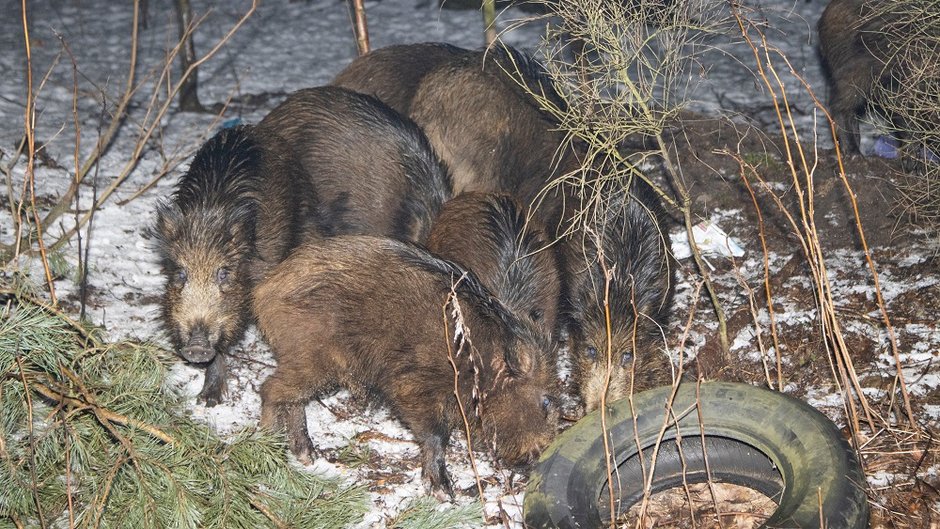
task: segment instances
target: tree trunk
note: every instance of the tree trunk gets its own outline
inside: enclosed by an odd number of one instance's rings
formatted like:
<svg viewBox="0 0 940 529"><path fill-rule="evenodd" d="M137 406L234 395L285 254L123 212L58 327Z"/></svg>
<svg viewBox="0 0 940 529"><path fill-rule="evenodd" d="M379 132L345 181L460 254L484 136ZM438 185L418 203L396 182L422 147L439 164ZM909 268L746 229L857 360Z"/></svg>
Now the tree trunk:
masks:
<svg viewBox="0 0 940 529"><path fill-rule="evenodd" d="M190 0L175 0L175 4L180 40L183 44L181 56L182 60L182 71L184 75L196 59L192 33L186 34L192 23L193 18ZM205 111L198 98L198 69L194 68L190 74L182 83L179 93L179 107L182 111L193 112L200 112Z"/></svg>
<svg viewBox="0 0 940 529"><path fill-rule="evenodd" d="M484 30L485 42L488 47L495 42L497 35L495 24L495 0L482 0L482 9Z"/></svg>
<svg viewBox="0 0 940 529"><path fill-rule="evenodd" d="M351 7L353 12L354 26L354 30L359 57L370 51L366 18L364 6L364 0L350 0Z"/></svg>

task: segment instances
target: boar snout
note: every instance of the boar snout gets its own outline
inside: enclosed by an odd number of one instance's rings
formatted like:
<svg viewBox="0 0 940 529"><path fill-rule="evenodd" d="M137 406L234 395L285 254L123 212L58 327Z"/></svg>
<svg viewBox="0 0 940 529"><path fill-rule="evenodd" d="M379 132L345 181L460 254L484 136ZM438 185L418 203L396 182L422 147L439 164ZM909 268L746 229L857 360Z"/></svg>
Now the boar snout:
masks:
<svg viewBox="0 0 940 529"><path fill-rule="evenodd" d="M180 351L181 356L189 362L198 363L205 363L211 361L217 353L210 343L208 330L205 324L198 324L193 329L186 344Z"/></svg>

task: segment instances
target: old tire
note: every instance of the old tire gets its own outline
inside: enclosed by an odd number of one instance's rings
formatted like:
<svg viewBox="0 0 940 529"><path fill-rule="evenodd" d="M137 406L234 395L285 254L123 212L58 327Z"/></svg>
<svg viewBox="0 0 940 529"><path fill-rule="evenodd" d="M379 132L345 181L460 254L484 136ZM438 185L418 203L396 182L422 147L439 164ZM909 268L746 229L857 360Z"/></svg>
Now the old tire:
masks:
<svg viewBox="0 0 940 529"><path fill-rule="evenodd" d="M868 526L868 511L864 476L854 452L828 418L806 403L783 394L744 384L709 381L699 386L699 410L691 407L696 401L696 384L683 383L671 408L680 418L677 426L667 428L657 457L652 493L682 485L684 459L687 483L707 481L702 444L703 430L709 469L714 481L734 483L756 489L778 502L778 508L762 527L820 528L821 518L828 529L860 529ZM600 412L595 410L562 434L543 454L530 478L524 504L526 526L536 528L600 528L610 521L608 481ZM671 387L661 387L634 396L635 420L627 398L608 406L607 421L615 474L615 496L620 498L618 510L625 511L642 497L644 479L637 447L642 447L642 459L647 467L663 423ZM682 459L675 440L680 432Z"/></svg>

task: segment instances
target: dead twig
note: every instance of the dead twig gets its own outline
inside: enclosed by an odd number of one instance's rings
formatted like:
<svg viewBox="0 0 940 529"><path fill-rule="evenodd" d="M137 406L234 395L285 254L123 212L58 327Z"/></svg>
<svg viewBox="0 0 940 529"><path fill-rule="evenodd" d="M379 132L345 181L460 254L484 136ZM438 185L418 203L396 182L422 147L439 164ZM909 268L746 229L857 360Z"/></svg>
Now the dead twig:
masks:
<svg viewBox="0 0 940 529"><path fill-rule="evenodd" d="M459 380L459 369L456 362L456 357L466 345L467 358L474 366L474 374L477 370L473 357L473 347L469 337L469 330L464 327L458 299L456 293L457 286L465 277L461 276L454 284L442 308L444 333L445 342L447 346L448 360L454 372L454 394L463 423L466 437L468 455L474 475L481 503L485 505L485 499L482 483L473 452L472 445L471 428L460 393ZM448 307L452 310L456 328L454 340L459 342L457 353L453 351L448 322ZM474 389L478 382L474 379ZM478 408L477 412L478 416L480 412Z"/></svg>
<svg viewBox="0 0 940 529"><path fill-rule="evenodd" d="M862 391L855 372L850 351L845 344L838 319L835 314L832 288L826 270L826 263L820 243L815 223L813 178L816 166L815 159L811 165L799 140L794 118L790 112L786 90L771 59L771 50L789 64L785 56L769 44L760 28L756 27L740 13L737 7L733 7L732 12L743 38L751 49L758 68L758 75L772 97L778 120L785 153L799 207L799 224L786 212L786 208L781 208L794 227L794 232L800 239L814 280L816 300L820 310L820 329L830 359L834 359L837 379L841 379L846 410L854 432L860 432L855 401L860 404L870 428L874 431L874 424L867 400ZM760 49L752 40L749 30L755 30L760 40ZM791 66L791 72L799 78ZM779 199L773 198L781 206Z"/></svg>
<svg viewBox="0 0 940 529"><path fill-rule="evenodd" d="M46 282L52 304L57 303L54 283L43 236L42 225L36 200L35 183L35 155L36 151L35 140L35 105L33 89L31 43L29 33L29 26L27 14L27 0L22 0L21 5L23 36L25 45L27 86L26 91L26 105L24 121L27 161L26 178L28 182L31 211L33 216L37 243L45 275ZM43 526L45 525L40 512L40 520ZM37 499L37 509L39 508Z"/></svg>

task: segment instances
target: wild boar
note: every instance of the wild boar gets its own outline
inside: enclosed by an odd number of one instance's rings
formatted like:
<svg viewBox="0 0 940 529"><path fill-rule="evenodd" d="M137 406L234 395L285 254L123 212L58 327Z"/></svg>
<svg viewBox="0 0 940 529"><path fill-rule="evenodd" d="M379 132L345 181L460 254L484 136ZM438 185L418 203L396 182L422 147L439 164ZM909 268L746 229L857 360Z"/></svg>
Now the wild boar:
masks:
<svg viewBox="0 0 940 529"><path fill-rule="evenodd" d="M443 202L452 196L451 178L445 166L441 164L422 131L409 119L402 116L377 99L338 87L327 86L299 90L291 94L256 126L260 129L282 137L297 154L299 164L308 175L319 199L321 222L318 228L322 236L354 234L386 236L402 240L417 241L425 238Z"/></svg>
<svg viewBox="0 0 940 529"><path fill-rule="evenodd" d="M419 85L425 76L436 67L462 55L473 53L468 50L444 43L421 43L415 44L395 45L377 49L357 58L334 78L331 84L375 97L403 115L410 115L411 103Z"/></svg>
<svg viewBox="0 0 940 529"><path fill-rule="evenodd" d="M674 269L669 252L669 234L660 229L661 208L651 188L643 182L637 181L628 189L606 189L607 202L601 217L587 231L563 240L563 260L568 280L563 311L568 322L573 381L587 411L598 408L607 386L606 400L612 401L642 390L672 382L670 359L660 347L671 303ZM612 370L608 388L607 371L607 355L608 335L610 345Z"/></svg>
<svg viewBox="0 0 940 529"><path fill-rule="evenodd" d="M306 177L294 162L294 156L280 139L246 125L220 131L201 147L170 199L159 206L152 233L156 241L166 282L162 302L162 321L178 353L189 362L208 363L204 385L198 397L210 406L218 405L226 386L226 355L230 347L238 342L253 319L251 311L251 293L257 281L269 269L281 261L316 221L316 196Z"/></svg>
<svg viewBox="0 0 940 529"><path fill-rule="evenodd" d="M473 428L471 436L477 445L492 447L498 458L512 466L531 463L555 435L558 415L549 342L525 319L516 317L485 288L473 274L412 244L389 239L364 236L340 236L301 246L256 288L253 299L259 325L277 360L277 368L261 385L263 427L287 430L291 449L301 461L308 462L315 449L307 433L304 407L309 400L339 386L387 405L412 433L422 452L422 475L433 491L453 494L443 457L452 431L463 423L460 406Z"/></svg>

